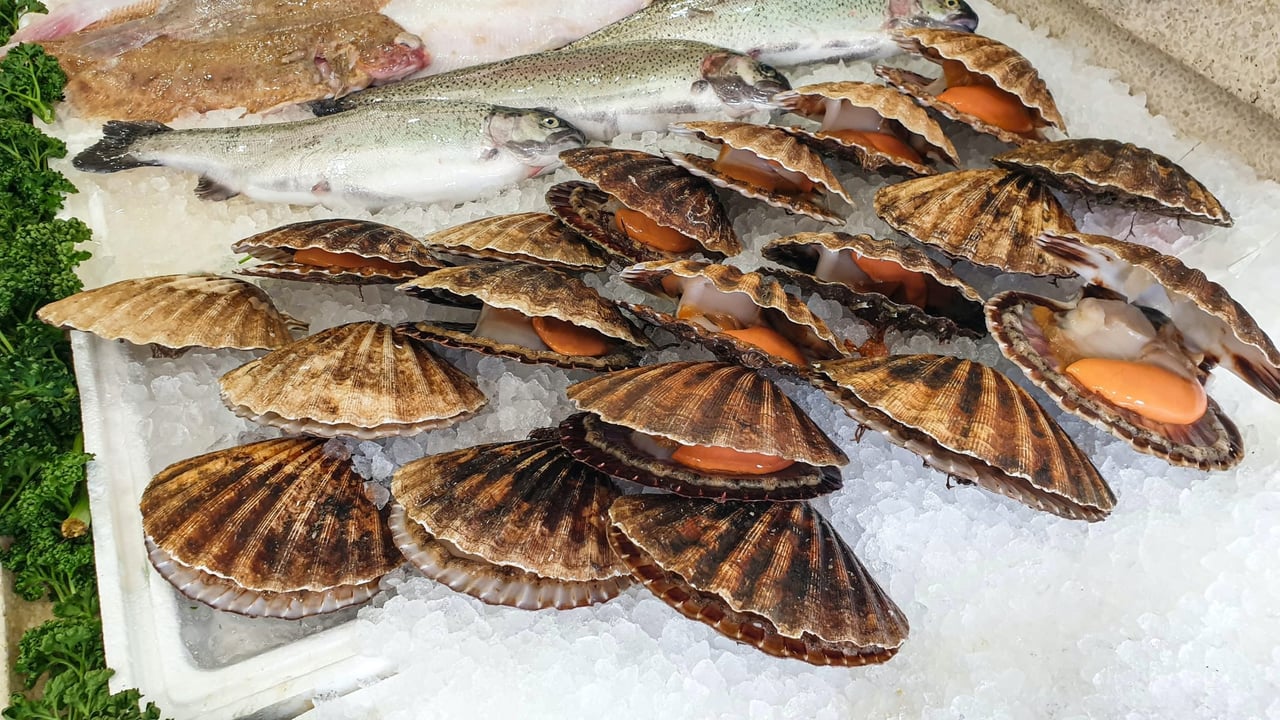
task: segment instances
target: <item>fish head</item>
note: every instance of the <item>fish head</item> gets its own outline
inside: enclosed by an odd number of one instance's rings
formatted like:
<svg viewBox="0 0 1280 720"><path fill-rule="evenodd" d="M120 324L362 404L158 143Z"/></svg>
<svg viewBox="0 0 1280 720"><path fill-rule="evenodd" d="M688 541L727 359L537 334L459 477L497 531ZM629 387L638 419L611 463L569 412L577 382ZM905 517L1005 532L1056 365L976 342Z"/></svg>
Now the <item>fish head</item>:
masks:
<svg viewBox="0 0 1280 720"><path fill-rule="evenodd" d="M738 117L747 115L758 110L769 110L775 108L771 103L772 95L791 89L789 81L778 70L747 55L725 50L711 52L704 57L701 65L702 79L728 108L731 115Z"/></svg>
<svg viewBox="0 0 1280 720"><path fill-rule="evenodd" d="M360 73L368 76L374 85L401 80L422 70L430 64L430 57L425 48L423 41L416 35L406 32L398 34L392 41L371 44L363 48L356 61L356 69Z"/></svg>
<svg viewBox="0 0 1280 720"><path fill-rule="evenodd" d="M495 107L488 120L487 131L490 140L495 148L506 151L534 170L530 176L537 176L560 165L559 154L565 150L582 147L588 142L583 132L551 112L535 109L520 109Z"/></svg>
<svg viewBox="0 0 1280 720"><path fill-rule="evenodd" d="M890 4L890 19L887 25L892 28L931 28L973 32L977 29L979 20L977 15L964 0L893 0Z"/></svg>

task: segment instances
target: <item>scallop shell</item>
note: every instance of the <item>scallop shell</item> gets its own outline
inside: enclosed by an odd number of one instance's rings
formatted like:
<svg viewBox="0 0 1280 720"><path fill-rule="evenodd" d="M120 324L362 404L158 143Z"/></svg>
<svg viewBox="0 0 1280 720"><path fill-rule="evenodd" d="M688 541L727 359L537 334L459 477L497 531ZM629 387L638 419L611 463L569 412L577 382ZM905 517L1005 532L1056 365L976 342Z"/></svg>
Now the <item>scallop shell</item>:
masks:
<svg viewBox="0 0 1280 720"><path fill-rule="evenodd" d="M404 511L403 526L417 525L418 534L432 539L424 546L391 523L398 547L429 576L489 603L531 609L576 607L606 601L631 584L628 571L608 546L606 511L621 492L610 478L572 459L555 438L486 445L425 457L402 466L393 477L392 493Z"/></svg>
<svg viewBox="0 0 1280 720"><path fill-rule="evenodd" d="M423 244L448 253L486 260L499 260L525 262L571 271L604 270L608 262L606 254L561 223L555 216L546 213L528 212L480 219L430 234L422 240Z"/></svg>
<svg viewBox="0 0 1280 720"><path fill-rule="evenodd" d="M1019 501L1034 508L1068 518L1096 521L1106 518L1116 502L1112 492L1089 459L1028 393L997 371L972 361L940 355L904 355L818 363L813 381L854 419L888 436L891 441L921 455L933 467Z"/></svg>
<svg viewBox="0 0 1280 720"><path fill-rule="evenodd" d="M731 148L750 151L760 158L773 161L790 171L800 173L823 189L824 194L837 196L852 207L855 203L817 153L785 129L742 122L722 122L706 121L678 123L671 126L672 132L692 134L707 142L718 142ZM675 164L719 187L732 190L746 197L763 201L772 206L836 225L843 225L846 220L810 197L797 197L775 191L726 175L715 166L716 160L690 154L671 152L666 155Z"/></svg>
<svg viewBox="0 0 1280 720"><path fill-rule="evenodd" d="M1177 425L1159 422L1113 404L1080 385L1066 373L1064 365L1054 356L1044 331L1032 314L1032 308L1038 305L1057 313L1069 310L1071 306L1027 294L1008 292L995 295L987 304L988 324L1003 354L1022 369L1032 381L1066 410L1126 441L1138 451L1158 456L1173 464L1209 470L1231 468L1243 459L1243 443L1238 430L1212 398L1208 400L1206 412L1197 422L1187 425Z"/></svg>
<svg viewBox="0 0 1280 720"><path fill-rule="evenodd" d="M774 95L774 101L790 111L811 118L824 112L823 101L829 99L846 101L854 106L872 109L898 129L924 142L928 153L958 167L960 163L956 149L937 123L923 109L901 93L886 87L869 83L847 81L820 83L801 87ZM860 145L819 130L814 131L792 127L789 131L811 141L822 149L854 160L868 170L875 171L883 169L906 170L918 175L935 174L934 168L884 153L876 148Z"/></svg>
<svg viewBox="0 0 1280 720"><path fill-rule="evenodd" d="M624 317L613 302L604 298L578 278L553 269L519 263L489 263L438 270L397 288L408 293L439 292L477 298L489 306L517 310L530 317L550 316L589 328L637 348L647 347L650 343L631 322ZM471 327L449 327L437 324L417 323L408 332L416 337L452 347L460 347L488 354L494 354L531 363L550 363L561 367L599 370L633 366L634 352L621 350L602 357L570 356L548 350L537 350L470 335Z"/></svg>
<svg viewBox="0 0 1280 720"><path fill-rule="evenodd" d="M841 303L860 318L876 327L891 326L903 331L923 331L941 339L960 335L978 337L986 334L981 296L948 268L936 262L917 246L900 244L888 239L877 239L865 234L834 233L800 233L772 240L761 249L767 259L798 269L802 272L776 271L806 290ZM926 274L939 284L953 290L953 307L941 308L928 304L924 310L910 304L896 302L878 292L855 290L846 284L821 280L813 276L817 263L814 244L832 251L851 250L864 257L891 260L909 270Z"/></svg>
<svg viewBox="0 0 1280 720"><path fill-rule="evenodd" d="M1076 139L1031 145L993 157L991 161L997 165L1029 174L1043 182L1066 191L1096 197L1105 203L1113 203L1143 211L1179 218L1185 218L1226 227L1232 225L1232 219L1215 196L1178 164L1148 149L1114 140L1096 139Z"/></svg>
<svg viewBox="0 0 1280 720"><path fill-rule="evenodd" d="M289 431L329 437L345 435L366 439L411 434L455 424L485 405L487 400L470 378L397 328L374 322L359 322L332 328L303 339L231 371L220 378L223 402L238 415Z"/></svg>
<svg viewBox="0 0 1280 720"><path fill-rule="evenodd" d="M1048 189L1027 176L997 169L952 172L910 180L881 188L875 195L875 211L886 223L915 240L936 246L948 255L1006 271L1036 275L1072 275L1071 270L1039 249L1034 240L1045 232L1074 232L1074 222Z"/></svg>
<svg viewBox="0 0 1280 720"><path fill-rule="evenodd" d="M687 617L708 624L722 634L774 656L799 659L817 665L860 665L884 662L894 656L909 632L906 618L826 520L807 503L757 504L692 500L658 495L625 496L612 505L610 541L638 579L652 592Z"/></svg>
<svg viewBox="0 0 1280 720"><path fill-rule="evenodd" d="M814 359L829 359L844 356L838 340L822 320L813 314L805 302L787 293L776 279L759 273L742 271L733 266L686 260L637 264L623 270L619 277L626 282L653 294L668 297L662 285L662 280L672 275L683 278L707 278L720 292L741 292L749 296L756 305L764 309L764 316L770 326L799 347L807 357ZM627 304L632 313L681 337L705 345L720 358L752 367L792 366L789 361L727 335L710 332L701 325L641 305Z"/></svg>
<svg viewBox="0 0 1280 720"><path fill-rule="evenodd" d="M264 291L243 280L213 275L169 275L120 281L100 288L84 291L42 307L36 314L41 321L61 328L85 331L106 339L122 339L138 345L152 344L174 349L193 347L242 349L275 349L291 343L290 325L297 322L279 312Z"/></svg>
<svg viewBox="0 0 1280 720"><path fill-rule="evenodd" d="M324 219L294 223L248 237L232 245L232 250L265 261L261 264L239 268L237 272L243 275L305 281L350 284L394 283L404 281L445 265L427 251L415 237L399 229L372 221L348 219ZM407 265L402 269L325 267L294 262L295 252L306 249L317 249L335 253L345 253Z"/></svg>
<svg viewBox="0 0 1280 720"><path fill-rule="evenodd" d="M185 595L220 609L252 616L295 618L336 610L368 599L378 591L377 580L404 562L385 527L383 514L364 496L363 483L349 462L326 453L324 439L282 438L222 450L174 463L156 475L143 493L140 506L152 561L160 572Z"/></svg>

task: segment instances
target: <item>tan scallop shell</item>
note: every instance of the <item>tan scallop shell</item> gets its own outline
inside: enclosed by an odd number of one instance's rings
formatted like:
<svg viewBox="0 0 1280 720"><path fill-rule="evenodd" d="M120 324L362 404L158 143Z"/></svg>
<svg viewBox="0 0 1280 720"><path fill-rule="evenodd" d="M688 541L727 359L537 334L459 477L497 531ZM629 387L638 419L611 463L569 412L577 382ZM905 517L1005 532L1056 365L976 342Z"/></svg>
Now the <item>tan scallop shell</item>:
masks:
<svg viewBox="0 0 1280 720"><path fill-rule="evenodd" d="M237 272L244 275L294 280L348 284L364 284L401 282L446 265L426 251L413 235L388 225L365 220L343 219L323 219L294 223L248 237L232 245L233 252L246 253L264 262L257 265L240 267ZM293 262L296 251L316 249L334 253L354 254L363 257L405 265L399 269L326 267Z"/></svg>
<svg viewBox="0 0 1280 720"><path fill-rule="evenodd" d="M606 254L561 223L555 216L545 213L527 212L480 219L433 233L423 238L422 243L443 252L481 259L526 262L570 271L603 270L608 262Z"/></svg>
<svg viewBox="0 0 1280 720"><path fill-rule="evenodd" d="M787 293L775 278L755 272L744 272L733 266L686 260L637 264L623 270L619 277L626 282L653 294L669 297L662 283L663 279L672 276L684 278L706 278L721 292L740 292L746 294L758 306L764 309L763 316L771 327L799 347L807 358L827 359L845 356L839 341L822 320L813 314L805 302ZM701 325L645 306L631 304L627 307L639 317L661 326L683 338L701 343L718 356L753 367L790 366L790 362L752 345L720 333L712 333Z"/></svg>
<svg viewBox="0 0 1280 720"><path fill-rule="evenodd" d="M680 122L671 126L672 132L696 135L701 140L751 152L759 158L775 162L790 171L802 174L823 190L823 194L837 196L850 206L856 205L832 171L824 164L820 155L783 128L740 122ZM843 225L846 220L812 197L787 195L728 175L716 168L716 160L689 154L672 152L666 155L673 163L719 187L732 190L746 197L763 201L772 206L837 225Z"/></svg>
<svg viewBox="0 0 1280 720"><path fill-rule="evenodd" d="M972 361L940 355L904 355L818 363L813 381L858 422L885 434L891 441L922 456L933 467L1019 501L1034 508L1069 518L1096 521L1106 518L1116 502L1112 492L1089 459L1028 393L997 371Z"/></svg>
<svg viewBox="0 0 1280 720"><path fill-rule="evenodd" d="M1238 430L1212 398L1208 399L1206 413L1195 423L1180 425L1159 422L1113 404L1082 386L1065 372L1065 365L1054 353L1045 332L1033 315L1032 309L1040 305L1056 314L1069 310L1072 306L1022 293L1006 292L992 297L987 304L988 324L1003 354L1026 373L1029 379L1053 398L1061 407L1124 440L1140 452L1158 456L1173 464L1209 470L1231 468L1243 459L1243 443Z"/></svg>
<svg viewBox="0 0 1280 720"><path fill-rule="evenodd" d="M364 496L363 480L355 473L349 461L327 454L321 438L281 438L222 450L174 463L156 475L143 493L140 504L143 529L152 548L152 559L162 574L188 596L220 609L247 615L294 618L335 610L367 599L377 592L377 580L404 562L386 530L383 514Z"/></svg>
<svg viewBox="0 0 1280 720"><path fill-rule="evenodd" d="M1178 164L1148 149L1114 140L1098 139L1075 139L1029 145L992 157L992 163L1029 174L1043 182L1066 191L1096 197L1105 203L1114 203L1139 210L1223 226L1232 226L1232 219L1215 196Z"/></svg>
<svg viewBox="0 0 1280 720"><path fill-rule="evenodd" d="M898 130L923 142L927 153L958 167L960 162L956 149L935 120L922 108L901 93L883 86L864 82L844 81L807 85L777 94L773 99L788 110L812 119L825 113L825 100L845 101L856 107L872 109ZM881 151L875 148L860 145L819 130L813 131L800 128L789 128L792 132L809 139L823 149L854 160L866 169L874 171L884 168L905 169L917 175L935 174L935 169Z"/></svg>
<svg viewBox="0 0 1280 720"><path fill-rule="evenodd" d="M238 415L289 431L329 437L347 435L365 439L412 434L457 423L485 405L487 400L471 379L399 329L376 322L358 322L329 329L303 339L231 371L220 378L223 402Z"/></svg>
<svg viewBox="0 0 1280 720"><path fill-rule="evenodd" d="M42 307L37 313L39 320L54 326L85 331L106 339L123 339L135 344L153 344L172 349L192 347L246 349L275 349L291 343L290 325L297 322L279 312L264 291L243 280L213 275L169 275L120 281L103 287L84 291Z"/></svg>
<svg viewBox="0 0 1280 720"><path fill-rule="evenodd" d="M607 541L606 509L622 493L608 476L574 460L554 437L480 446L425 457L402 466L393 477L392 493L406 514L408 523L419 525L448 558L444 563L432 561L419 566L427 575L487 602L530 609L553 607L564 609L606 601L631 584L628 570L613 553ZM412 562L421 551L434 556L405 533L396 538L397 544ZM478 573L464 572L455 559L477 564ZM461 559L450 548L460 551Z"/></svg>
<svg viewBox="0 0 1280 720"><path fill-rule="evenodd" d="M613 527L609 539L635 575L648 589L687 617L706 623L724 635L778 657L793 658L817 665L862 665L887 661L897 652L910 630L905 616L870 575L827 521L806 502L754 503L687 499L660 495L641 495L622 498L609 509Z"/></svg>
<svg viewBox="0 0 1280 720"><path fill-rule="evenodd" d="M1034 240L1045 232L1074 232L1074 222L1048 189L1029 177L999 169L952 172L910 180L881 188L875 195L875 211L886 223L915 240L935 246L948 255L1006 271L1036 275L1070 276L1071 270L1040 250Z"/></svg>

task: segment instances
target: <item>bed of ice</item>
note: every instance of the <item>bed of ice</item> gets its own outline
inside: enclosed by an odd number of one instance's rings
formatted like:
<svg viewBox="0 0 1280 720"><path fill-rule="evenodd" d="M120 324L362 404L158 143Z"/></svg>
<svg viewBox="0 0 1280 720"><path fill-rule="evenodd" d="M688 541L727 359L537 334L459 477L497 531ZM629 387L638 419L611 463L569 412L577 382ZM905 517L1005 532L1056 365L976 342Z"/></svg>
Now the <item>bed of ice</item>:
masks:
<svg viewBox="0 0 1280 720"><path fill-rule="evenodd" d="M191 606L183 620L183 638L200 667L219 667L340 621L359 623L360 652L391 658L399 674L350 696L316 698L315 718L516 717L843 717L986 718L1045 717L1280 718L1280 574L1272 569L1280 550L1280 409L1221 371L1209 388L1240 427L1249 452L1239 469L1210 474L1168 467L1047 404L1116 490L1120 502L1110 519L1093 525L1042 514L973 487L948 488L944 477L872 432L855 444L856 425L815 390L784 382L784 386L850 454L843 490L817 503L909 617L912 633L898 656L884 666L838 670L771 658L685 619L638 587L594 609L530 612L488 606L408 572L396 573L384 582L390 591L362 610L302 624L248 620ZM1088 65L1088 58L978 0L982 31L1019 49L1041 70L1075 137L1111 137L1143 144L1180 162L1221 198L1237 220L1231 230L1075 206L1082 230L1127 235L1175 251L1229 288L1275 338L1280 336L1271 272L1280 264L1280 186L1258 180L1242 160L1199 141L1178 138L1107 70ZM198 201L192 176L153 168L101 177L61 167L81 189L66 209L94 227L93 258L81 270L89 287L139 275L232 269L231 241L288 222L340 214L331 210ZM443 354L475 377L491 401L486 411L456 427L406 439L346 444L375 498L396 466L427 453L517 437L572 412L563 389L587 375L446 350ZM175 359L153 359L141 348L131 352L129 400L141 406L153 473L181 458L277 434L234 417L218 400L216 377L252 357L246 353L195 352ZM338 288L265 281L281 309L311 322L312 331L367 317L389 322L437 316L431 307L387 288ZM406 207L383 210L375 219L420 233L499 213L540 209L546 186L575 176L564 170L487 200L454 208ZM734 263L758 265L758 246L774 236L825 227L733 196L726 200L749 250ZM890 233L869 208L875 183L846 174L847 187L860 202L846 226L850 232ZM943 348L919 338L899 344L898 352L941 350L966 354L1011 372L992 344L965 342ZM854 65L793 74L793 84L832 79L871 79L869 67ZM970 167L1000 149L999 143L961 131L954 135ZM651 134L618 140L618 146L685 150L697 142ZM94 139L95 127L70 118L55 128L76 152ZM819 298L810 304L841 333L859 340L860 327ZM614 280L596 280L606 293L632 300L642 297ZM226 124L235 112L184 123ZM699 355L686 347L654 359Z"/></svg>

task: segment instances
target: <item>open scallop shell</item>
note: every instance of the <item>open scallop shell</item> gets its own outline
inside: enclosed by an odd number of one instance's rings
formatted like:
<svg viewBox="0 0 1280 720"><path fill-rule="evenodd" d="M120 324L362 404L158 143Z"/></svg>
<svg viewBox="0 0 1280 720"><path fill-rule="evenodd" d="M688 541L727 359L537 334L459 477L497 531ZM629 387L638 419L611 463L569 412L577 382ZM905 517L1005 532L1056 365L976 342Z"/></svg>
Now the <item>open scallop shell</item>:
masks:
<svg viewBox="0 0 1280 720"><path fill-rule="evenodd" d="M39 320L54 326L85 331L106 339L122 339L138 345L152 344L171 349L195 347L241 349L275 349L291 342L290 326L297 322L279 312L264 291L243 280L213 275L169 275L120 281L103 287L84 291L42 307L37 313Z"/></svg>
<svg viewBox="0 0 1280 720"><path fill-rule="evenodd" d="M294 223L248 237L232 245L232 251L246 253L264 263L237 269L238 274L294 280L346 284L398 283L446 265L426 250L413 235L388 225L365 220L343 219L324 219ZM396 268L324 266L297 263L295 259L296 252L311 249L338 254L350 254L396 264Z"/></svg>
<svg viewBox="0 0 1280 720"><path fill-rule="evenodd" d="M403 291L413 294L436 292L475 298L490 306L516 310L529 317L552 317L594 330L636 349L647 347L650 343L631 322L624 317L613 302L604 298L578 278L553 269L519 263L488 263L438 270L399 287ZM449 326L418 322L407 331L416 337L438 343L511 358L527 363L550 363L561 367L599 370L629 367L635 364L635 350L619 350L601 357L571 356L548 350L538 350L471 335L472 326Z"/></svg>
<svg viewBox="0 0 1280 720"><path fill-rule="evenodd" d="M626 282L653 294L668 297L662 279L672 276L684 278L706 278L721 292L742 292L763 310L763 316L769 326L799 347L804 355L811 359L829 359L844 356L837 339L823 321L813 314L803 301L787 293L776 279L759 273L742 271L733 266L686 260L637 264L623 270L620 276ZM681 337L704 345L720 358L752 367L791 366L789 361L727 335L711 332L701 325L642 305L627 304L632 313Z"/></svg>
<svg viewBox="0 0 1280 720"><path fill-rule="evenodd" d="M1178 164L1148 149L1114 140L1098 139L1076 139L1030 145L993 157L992 162L1000 166L1030 174L1045 183L1069 192L1095 197L1106 203L1114 203L1135 209L1178 218L1185 218L1222 226L1232 226L1232 219L1215 196Z"/></svg>
<svg viewBox="0 0 1280 720"><path fill-rule="evenodd" d="M1104 519L1114 506L1115 496L1090 460L1029 394L999 372L969 360L937 355L905 355L819 363L813 382L857 421L884 434L892 441L924 457L929 465L1035 508L1068 518L1095 521Z"/></svg>
<svg viewBox="0 0 1280 720"><path fill-rule="evenodd" d="M856 204L817 153L785 129L742 122L703 121L672 124L673 132L692 134L705 141L751 152L759 158L775 162L787 170L802 174L823 190L824 195L837 196L850 206ZM728 175L717 168L715 160L690 154L671 152L666 155L675 164L719 187L732 190L746 197L763 201L772 206L836 225L843 225L846 220L812 197L787 195Z"/></svg>
<svg viewBox="0 0 1280 720"><path fill-rule="evenodd" d="M422 239L423 244L441 252L481 259L525 262L571 271L603 270L609 264L606 254L561 223L555 216L546 213L528 212L480 219L433 233Z"/></svg>
<svg viewBox="0 0 1280 720"><path fill-rule="evenodd" d="M873 109L897 132L924 146L925 152L956 166L960 163L957 152L936 121L923 109L901 93L886 87L869 83L847 81L822 83L804 86L777 94L773 99L788 110L812 119L824 113L826 101L847 102L856 107ZM889 170L920 175L935 174L933 168L844 139L823 131L792 127L789 131L824 150L854 160L869 171Z"/></svg>
<svg viewBox="0 0 1280 720"><path fill-rule="evenodd" d="M1040 250L1034 240L1045 232L1075 232L1074 222L1048 189L1028 176L997 169L954 172L914 179L880 188L875 195L875 211L886 223L915 240L935 246L948 255L1006 271L1035 275L1071 276L1071 270Z"/></svg>
<svg viewBox="0 0 1280 720"><path fill-rule="evenodd" d="M403 554L425 574L486 602L535 610L547 607L565 609L607 601L632 583L627 570L610 548L607 539L606 509L622 493L610 478L574 460L555 438L485 445L425 457L402 466L394 476L391 491L403 510L403 517L392 519L392 533Z"/></svg>
<svg viewBox="0 0 1280 720"><path fill-rule="evenodd" d="M801 233L772 240L762 248L762 254L768 259L801 271L774 271L808 291L841 303L860 318L874 326L889 326L904 332L922 331L943 339L958 335L977 337L986 334L981 296L948 268L933 260L917 246L900 244L888 239L877 239L865 234L834 233ZM931 287L925 309L894 301L873 289L860 291L846 284L821 280L813 276L818 260L814 245L835 252L849 249L863 257L893 261L906 269L925 274L938 284L938 293ZM935 299L946 300L946 305L935 304Z"/></svg>
<svg viewBox="0 0 1280 720"><path fill-rule="evenodd" d="M326 453L324 439L282 438L226 449L175 463L155 476L142 495L140 507L151 558L158 571L186 596L222 610L253 616L296 618L331 611L366 600L376 593L378 579L404 562L392 542L383 515L364 495L363 482L348 461Z"/></svg>
<svg viewBox="0 0 1280 720"><path fill-rule="evenodd" d="M650 494L622 498L612 505L610 541L634 574L652 592L687 617L708 624L722 634L774 656L797 659L817 665L861 665L888 661L905 641L909 630L906 618L826 520L807 503L758 504L687 499Z"/></svg>
<svg viewBox="0 0 1280 720"><path fill-rule="evenodd" d="M332 328L303 339L225 374L220 380L223 402L238 415L289 431L329 437L347 435L364 439L413 434L454 424L480 409L487 401L471 379L399 329L381 323L359 322Z"/></svg>

